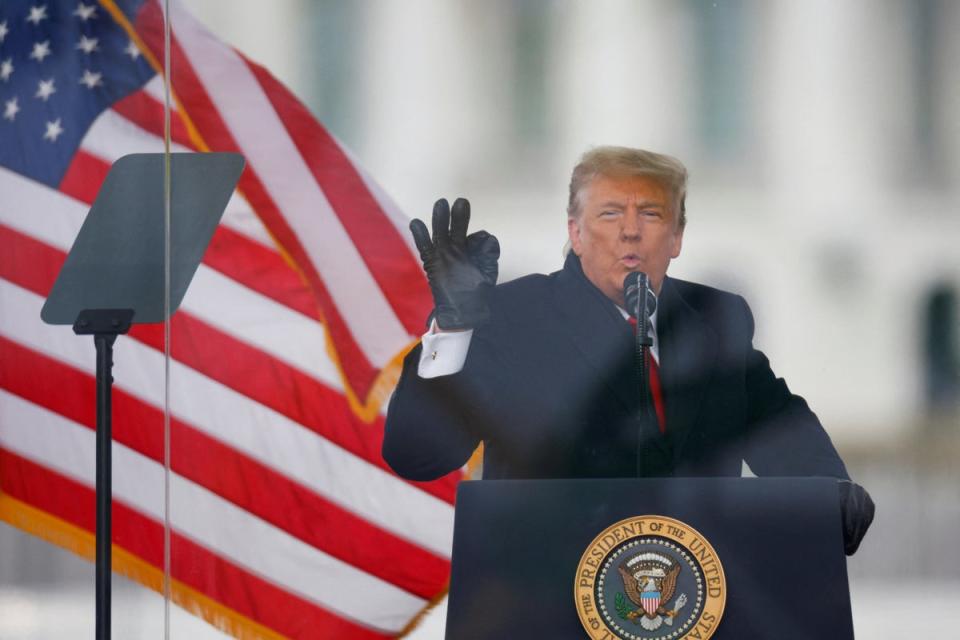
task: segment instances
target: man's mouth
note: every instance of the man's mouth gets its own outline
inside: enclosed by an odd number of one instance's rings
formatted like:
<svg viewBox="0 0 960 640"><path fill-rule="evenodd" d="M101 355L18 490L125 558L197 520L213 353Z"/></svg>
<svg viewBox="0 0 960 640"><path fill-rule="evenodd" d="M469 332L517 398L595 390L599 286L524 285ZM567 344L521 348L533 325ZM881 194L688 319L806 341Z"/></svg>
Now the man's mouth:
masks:
<svg viewBox="0 0 960 640"><path fill-rule="evenodd" d="M633 269L641 265L641 259L638 255L634 254L628 254L621 257L621 263L629 269Z"/></svg>

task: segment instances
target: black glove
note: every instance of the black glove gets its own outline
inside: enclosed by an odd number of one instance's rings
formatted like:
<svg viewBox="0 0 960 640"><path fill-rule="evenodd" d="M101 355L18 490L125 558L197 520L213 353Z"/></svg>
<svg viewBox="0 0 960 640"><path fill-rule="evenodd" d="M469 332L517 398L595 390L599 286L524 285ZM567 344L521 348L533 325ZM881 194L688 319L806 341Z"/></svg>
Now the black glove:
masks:
<svg viewBox="0 0 960 640"><path fill-rule="evenodd" d="M422 261L435 303L434 317L441 329L467 329L479 326L489 319L488 296L498 277L499 242L485 230L466 235L470 214L470 206L467 200L458 197L451 211L445 198L438 200L434 205L432 222L433 230L432 242L424 221L415 218L409 225Z"/></svg>
<svg viewBox="0 0 960 640"><path fill-rule="evenodd" d="M839 484L841 515L842 521L844 548L846 555L853 555L858 548L867 530L874 519L875 507L873 502L866 490L858 484L840 479Z"/></svg>

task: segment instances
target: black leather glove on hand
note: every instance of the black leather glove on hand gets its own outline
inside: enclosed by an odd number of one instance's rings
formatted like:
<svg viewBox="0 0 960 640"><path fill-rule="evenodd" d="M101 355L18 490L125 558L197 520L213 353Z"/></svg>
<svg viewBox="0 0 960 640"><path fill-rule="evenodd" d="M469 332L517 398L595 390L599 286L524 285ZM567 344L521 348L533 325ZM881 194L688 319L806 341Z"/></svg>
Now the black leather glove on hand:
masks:
<svg viewBox="0 0 960 640"><path fill-rule="evenodd" d="M439 199L434 205L432 222L433 230L432 241L424 223L418 219L411 221L410 228L424 267L435 303L435 319L441 329L467 329L479 326L489 319L487 297L498 276L499 243L495 237L484 231L466 235L470 214L470 206L467 200L460 198L455 201L451 212L446 199Z"/></svg>
<svg viewBox="0 0 960 640"><path fill-rule="evenodd" d="M865 489L859 485L849 481L839 480L840 501L845 555L853 555L859 547L861 541L874 518L875 508L874 503Z"/></svg>

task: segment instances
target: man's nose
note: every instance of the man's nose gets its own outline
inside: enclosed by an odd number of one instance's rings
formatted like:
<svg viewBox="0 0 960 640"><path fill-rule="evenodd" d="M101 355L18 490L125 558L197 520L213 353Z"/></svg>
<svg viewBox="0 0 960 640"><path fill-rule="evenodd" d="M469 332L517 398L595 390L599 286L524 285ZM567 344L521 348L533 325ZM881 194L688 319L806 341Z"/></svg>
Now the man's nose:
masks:
<svg viewBox="0 0 960 640"><path fill-rule="evenodd" d="M636 212L627 210L621 218L621 236L627 239L639 239L641 235L641 222L640 215Z"/></svg>

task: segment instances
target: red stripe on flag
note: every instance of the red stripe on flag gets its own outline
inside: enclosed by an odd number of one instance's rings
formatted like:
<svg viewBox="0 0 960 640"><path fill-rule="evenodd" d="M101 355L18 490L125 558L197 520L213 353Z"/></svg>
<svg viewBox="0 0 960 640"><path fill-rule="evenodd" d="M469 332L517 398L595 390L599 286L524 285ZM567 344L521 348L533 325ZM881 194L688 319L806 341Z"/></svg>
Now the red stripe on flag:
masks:
<svg viewBox="0 0 960 640"><path fill-rule="evenodd" d="M65 259L65 255L34 239L0 223L0 277L13 281L22 287L44 296L49 293ZM35 322L41 322L38 317ZM14 274L18 274L15 280Z"/></svg>
<svg viewBox="0 0 960 640"><path fill-rule="evenodd" d="M312 638L341 637L362 640L374 640L391 636L371 630L286 591L173 531L171 535L171 575L175 579L222 603L237 612L289 637ZM95 494L93 489L6 449L0 448L0 487L11 496L92 533L95 527ZM112 523L113 542L162 570L163 564L163 526L120 501L113 500Z"/></svg>
<svg viewBox="0 0 960 640"><path fill-rule="evenodd" d="M86 203L92 204L110 168L110 164L86 152L82 149L78 149L74 155L59 185L59 190L69 196Z"/></svg>
<svg viewBox="0 0 960 640"><path fill-rule="evenodd" d="M419 262L371 193L354 166L331 135L289 91L262 67L243 58L257 79L310 170L381 290L407 331L413 335L422 333L425 319L434 305Z"/></svg>
<svg viewBox="0 0 960 640"><path fill-rule="evenodd" d="M365 424L351 412L342 396L296 369L217 330L181 310L173 318L171 324L171 346L174 359L299 423L353 454L380 468L392 473L381 455L384 418L378 416L372 424ZM12 248L0 255L0 276L41 296L46 296L65 257L62 252L0 224L0 246ZM433 482L403 481L453 505L459 471ZM152 325L135 325L129 335L144 344L163 352L162 324Z"/></svg>
<svg viewBox="0 0 960 640"><path fill-rule="evenodd" d="M249 163L240 178L239 188L280 245L284 248L301 271L317 297L325 324L337 349L338 362L349 385L363 405L379 373L360 348L301 244L254 170ZM176 38L171 37L171 49L173 82L186 114L193 122L212 150L242 152L196 74ZM154 2L147 2L138 15L136 26L145 43L156 55L163 51L163 18L159 8Z"/></svg>
<svg viewBox="0 0 960 640"><path fill-rule="evenodd" d="M362 519L247 456L196 430L181 420L173 419L171 423L171 466L174 471L320 550L425 599L429 599L443 588L449 572L449 562ZM94 377L0 336L0 387L94 431L96 427L95 402L96 382ZM163 415L160 409L150 406L116 387L113 393L114 439L159 463L163 463Z"/></svg>
<svg viewBox="0 0 960 640"><path fill-rule="evenodd" d="M216 230L203 258L205 264L232 279L276 302L296 311L315 321L320 322L320 313L316 298L297 272L285 262L279 253L260 244L221 224Z"/></svg>
<svg viewBox="0 0 960 640"><path fill-rule="evenodd" d="M138 125L146 131L162 139L164 135L164 105L144 91L140 90L131 94L112 105L112 109L122 116ZM186 125L178 113L171 111L171 141L190 149L195 149L195 145L190 138Z"/></svg>

